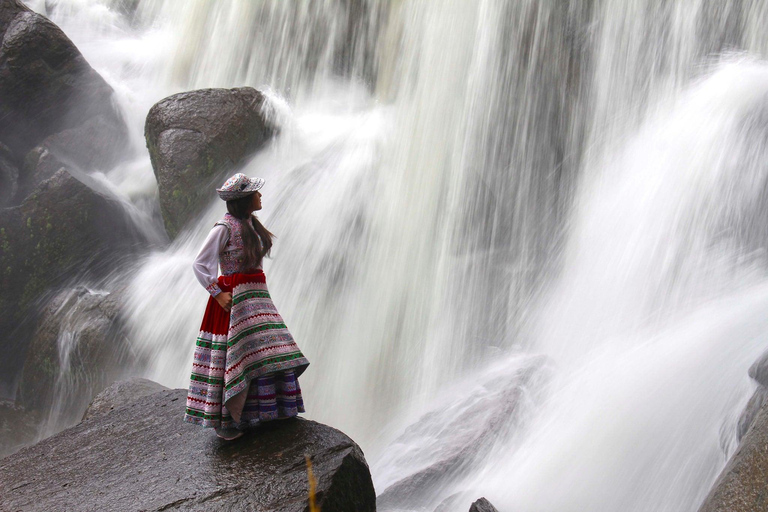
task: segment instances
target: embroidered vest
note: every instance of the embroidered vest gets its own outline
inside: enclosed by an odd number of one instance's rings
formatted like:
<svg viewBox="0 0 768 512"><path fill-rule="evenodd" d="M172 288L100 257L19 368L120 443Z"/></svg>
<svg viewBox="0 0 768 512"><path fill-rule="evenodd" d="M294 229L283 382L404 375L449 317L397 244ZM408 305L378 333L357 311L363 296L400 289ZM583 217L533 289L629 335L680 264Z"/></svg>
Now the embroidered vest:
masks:
<svg viewBox="0 0 768 512"><path fill-rule="evenodd" d="M229 231L229 238L224 248L219 255L219 263L222 275L230 275L236 273L246 273L251 272L256 269L248 269L244 268L244 247L242 237L242 230L247 228L242 221L227 213L224 218L216 223L216 225L223 225L227 227ZM257 269L261 269L261 265L258 265Z"/></svg>

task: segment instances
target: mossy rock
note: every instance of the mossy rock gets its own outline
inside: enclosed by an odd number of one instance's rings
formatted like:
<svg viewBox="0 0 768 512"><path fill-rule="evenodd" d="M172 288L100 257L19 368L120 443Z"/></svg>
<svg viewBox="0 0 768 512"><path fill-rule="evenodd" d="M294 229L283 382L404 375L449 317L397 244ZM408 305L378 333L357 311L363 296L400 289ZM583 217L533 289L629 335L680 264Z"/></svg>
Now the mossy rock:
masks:
<svg viewBox="0 0 768 512"><path fill-rule="evenodd" d="M63 168L43 183L19 206L0 210L0 244L9 249L0 251L0 268L5 269L0 276L0 286L4 290L13 292L0 294L0 332L6 356L0 360L0 374L11 383L19 371L40 305L46 294L85 272L95 277L112 272L121 263L129 259L144 246L143 238L133 227L119 204L98 194Z"/></svg>
<svg viewBox="0 0 768 512"><path fill-rule="evenodd" d="M145 131L147 146L158 185L161 209L167 232L172 239L215 195L215 186L267 143L276 131L263 114L263 108L266 100L263 94L249 87L230 89L206 89L180 93L161 100L150 109L146 120Z"/></svg>

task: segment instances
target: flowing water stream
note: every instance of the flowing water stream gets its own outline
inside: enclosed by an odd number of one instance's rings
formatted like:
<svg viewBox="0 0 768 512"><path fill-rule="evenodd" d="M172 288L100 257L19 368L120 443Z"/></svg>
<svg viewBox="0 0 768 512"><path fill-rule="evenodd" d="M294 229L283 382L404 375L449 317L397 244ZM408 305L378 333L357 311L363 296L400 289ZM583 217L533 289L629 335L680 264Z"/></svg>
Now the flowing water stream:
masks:
<svg viewBox="0 0 768 512"><path fill-rule="evenodd" d="M279 237L266 270L275 301L312 364L302 381L310 417L340 428L361 444L370 463L382 510L432 510L446 499L445 510L467 510L471 501L484 494L502 511L695 511L734 447L736 420L752 389L746 370L768 344L768 205L768 49L768 4L755 0L500 1L326 0L300 3L277 0L40 0L27 3L59 24L113 88L132 129L135 159L103 173L111 190L157 218L155 181L143 141L143 121L151 105L172 93L204 87L253 86L266 91L281 134L246 166L245 172L266 178L261 219ZM214 199L169 247L149 253L130 270L124 315L133 349L147 361L144 375L169 386L184 387L206 295L189 270L198 246L224 208Z"/></svg>

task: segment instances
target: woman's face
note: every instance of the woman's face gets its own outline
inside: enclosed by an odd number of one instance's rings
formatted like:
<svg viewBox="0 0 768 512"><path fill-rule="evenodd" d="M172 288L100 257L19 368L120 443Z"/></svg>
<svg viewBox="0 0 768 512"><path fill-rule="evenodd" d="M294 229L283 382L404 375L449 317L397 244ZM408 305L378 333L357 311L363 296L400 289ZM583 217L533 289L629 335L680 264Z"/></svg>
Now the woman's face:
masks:
<svg viewBox="0 0 768 512"><path fill-rule="evenodd" d="M258 191L256 191L252 196L252 201L251 205L252 211L257 211L262 209L261 200L262 194Z"/></svg>

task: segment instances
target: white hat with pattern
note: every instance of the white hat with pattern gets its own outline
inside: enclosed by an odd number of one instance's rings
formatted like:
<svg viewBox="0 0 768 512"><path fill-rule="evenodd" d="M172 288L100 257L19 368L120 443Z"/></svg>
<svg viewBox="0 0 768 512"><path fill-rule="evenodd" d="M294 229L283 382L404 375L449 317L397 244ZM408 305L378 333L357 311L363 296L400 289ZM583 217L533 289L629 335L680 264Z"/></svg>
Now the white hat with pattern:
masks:
<svg viewBox="0 0 768 512"><path fill-rule="evenodd" d="M250 178L242 173L238 173L228 178L221 188L216 189L221 199L227 201L247 196L253 193L263 187L265 180L261 178Z"/></svg>

